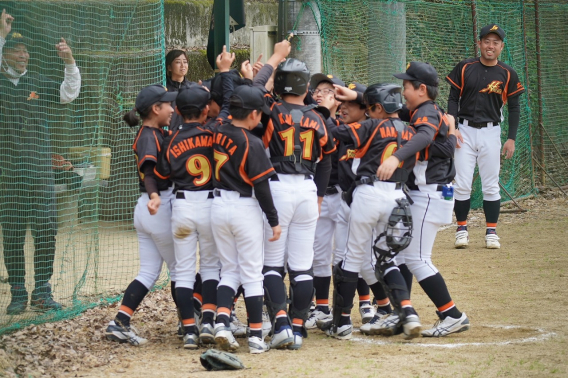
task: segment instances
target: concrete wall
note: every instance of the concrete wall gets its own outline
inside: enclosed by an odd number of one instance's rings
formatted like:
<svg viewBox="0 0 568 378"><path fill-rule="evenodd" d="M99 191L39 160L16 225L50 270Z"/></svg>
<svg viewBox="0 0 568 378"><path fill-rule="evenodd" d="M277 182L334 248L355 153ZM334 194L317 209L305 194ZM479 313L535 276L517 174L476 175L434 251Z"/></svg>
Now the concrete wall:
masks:
<svg viewBox="0 0 568 378"><path fill-rule="evenodd" d="M206 51L213 0L165 0L165 36L167 50L176 48L186 50L189 56L189 66L188 79L195 81L213 76L213 71L207 62ZM232 49L237 54L237 64L249 58L250 27L261 25L277 25L278 19L278 0L246 0L245 9L247 26L231 34L230 41Z"/></svg>

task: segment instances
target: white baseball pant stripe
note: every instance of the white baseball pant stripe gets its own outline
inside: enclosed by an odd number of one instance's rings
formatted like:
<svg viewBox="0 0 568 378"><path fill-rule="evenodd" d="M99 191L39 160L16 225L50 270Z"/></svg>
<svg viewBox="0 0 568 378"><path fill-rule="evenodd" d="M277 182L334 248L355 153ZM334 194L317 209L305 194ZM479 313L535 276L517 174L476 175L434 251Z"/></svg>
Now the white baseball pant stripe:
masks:
<svg viewBox="0 0 568 378"><path fill-rule="evenodd" d="M374 255L372 249L373 235L374 229L378 235L383 232L393 208L397 206L396 199L406 197L401 189L396 189L396 183L382 182L378 181L371 185L360 185L355 189L349 223L349 231L347 245L347 252L343 264L343 269L352 272L359 272L369 286L377 282L374 271ZM388 249L385 236L378 241L377 246L382 249Z"/></svg>
<svg viewBox="0 0 568 378"><path fill-rule="evenodd" d="M211 216L211 208L213 200L208 198L210 191L180 191L186 198L173 199L172 214L171 220L176 262L176 287L194 289L196 272L198 244L199 242L199 270L202 281L213 280L219 280L220 263L212 231Z"/></svg>
<svg viewBox="0 0 568 378"><path fill-rule="evenodd" d="M149 198L147 193L142 193L138 200L134 210L134 226L137 232L139 245L140 267L139 273L135 279L142 283L149 290L152 288L159 277L164 261L165 261L170 273L171 280L176 281L175 254L171 226L171 202L173 198L172 189L160 192L161 204L156 215L150 215L147 206Z"/></svg>
<svg viewBox="0 0 568 378"><path fill-rule="evenodd" d="M341 199L341 189L338 193L331 195L325 195L321 207L321 212L316 225L314 244L314 252L313 269L315 277L330 277L332 274L331 264L333 259L333 242L336 229L338 215Z"/></svg>
<svg viewBox="0 0 568 378"><path fill-rule="evenodd" d="M460 148L456 148L454 159L456 168L455 185L455 200L466 200L470 198L471 194L473 177L476 164L478 165L482 185L483 199L487 201L495 201L500 199L499 179L500 165L501 139L501 128L499 125L483 127L479 129L460 124L459 128L464 140Z"/></svg>
<svg viewBox="0 0 568 378"><path fill-rule="evenodd" d="M262 211L256 198L241 198L238 192L234 191L219 190L220 196L214 198L211 213L211 220L214 225L213 233L221 262L221 276L219 286L229 286L236 292L239 286L243 285L245 297L264 295L263 284L263 235L264 221Z"/></svg>
<svg viewBox="0 0 568 378"><path fill-rule="evenodd" d="M272 230L266 220L264 230L265 247L264 266L283 267L287 263L293 271L303 271L308 270L312 267L314 254L314 242L316 226L318 216L317 193L314 181L310 179L306 179L304 175L277 174L280 181L269 181L274 204L278 212L279 221L282 231L280 239L274 242L267 242L268 238L272 237Z"/></svg>
<svg viewBox="0 0 568 378"><path fill-rule="evenodd" d="M434 243L437 233L441 226L452 223L452 216L454 204L454 200L445 200L440 192L436 191L436 184L420 187L421 191L410 191L410 196L415 202L410 206L413 220L413 231L411 243L408 247L399 253L396 258L398 264L406 264L409 269L419 282L438 273L438 269L434 265L431 260Z"/></svg>

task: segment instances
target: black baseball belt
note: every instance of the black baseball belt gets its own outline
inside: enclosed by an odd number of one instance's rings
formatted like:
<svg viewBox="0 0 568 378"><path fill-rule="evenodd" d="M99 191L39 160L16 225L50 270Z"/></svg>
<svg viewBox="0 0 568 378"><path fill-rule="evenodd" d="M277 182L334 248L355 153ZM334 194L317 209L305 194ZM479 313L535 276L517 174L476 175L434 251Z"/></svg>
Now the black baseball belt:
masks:
<svg viewBox="0 0 568 378"><path fill-rule="evenodd" d="M495 125L500 123L497 122L492 122L478 123L472 122L468 120L463 118L459 118L459 123L464 124L467 120L467 126L479 129L487 127L490 124Z"/></svg>
<svg viewBox="0 0 568 378"><path fill-rule="evenodd" d="M373 176L367 177L368 176L364 176L354 182L357 186L360 185L369 185L373 186L374 182L381 181L377 176ZM383 181L384 182L392 183L396 184L395 189L397 190L402 188L402 184L401 182L397 182Z"/></svg>
<svg viewBox="0 0 568 378"><path fill-rule="evenodd" d="M176 192L176 199L186 199L185 194L183 190L180 190ZM209 192L207 198L209 199L213 199L214 197L214 196L213 192Z"/></svg>

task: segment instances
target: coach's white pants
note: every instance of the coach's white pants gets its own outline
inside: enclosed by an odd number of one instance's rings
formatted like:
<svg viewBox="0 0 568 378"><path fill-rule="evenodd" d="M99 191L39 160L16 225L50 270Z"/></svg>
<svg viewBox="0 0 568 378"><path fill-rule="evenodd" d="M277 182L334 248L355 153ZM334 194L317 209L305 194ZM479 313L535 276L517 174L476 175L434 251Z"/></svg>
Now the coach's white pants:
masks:
<svg viewBox="0 0 568 378"><path fill-rule="evenodd" d="M454 200L445 200L440 192L436 191L437 185L429 185L421 186L419 191L410 191L410 196L414 202L410 207L413 221L413 230L411 243L408 247L399 253L396 258L398 264L406 264L409 269L419 282L439 272L432 262L432 251L437 232L441 226L452 223L452 215L454 204Z"/></svg>
<svg viewBox="0 0 568 378"><path fill-rule="evenodd" d="M264 265L275 267L284 267L286 262L293 271L305 271L312 267L314 254L313 250L318 211L316 187L314 181L310 179L305 179L305 175L278 174L280 181L270 181L270 187L275 206L278 212L279 221L282 231L280 239L274 242L267 242L268 238L272 237L272 229L265 220L264 232L265 248Z"/></svg>
<svg viewBox="0 0 568 378"><path fill-rule="evenodd" d="M406 197L401 189L396 189L396 184L387 182L375 182L373 186L367 185L360 185L355 189L349 223L349 231L347 245L347 250L342 269L352 272L359 272L369 286L377 282L374 271L374 256L372 248L373 229L378 234L383 232L393 208L397 206L396 199ZM388 249L385 236L376 245L382 249Z"/></svg>
<svg viewBox="0 0 568 378"><path fill-rule="evenodd" d="M465 200L469 199L471 194L473 177L476 164L478 165L482 185L483 199L487 201L495 201L500 199L499 179L500 165L501 139L501 129L499 125L485 127L479 129L460 124L459 128L464 140L460 148L456 148L454 157L456 169L455 184L455 200Z"/></svg>
<svg viewBox="0 0 568 378"><path fill-rule="evenodd" d="M333 258L333 243L338 217L341 199L341 189L339 193L324 196L323 202L322 202L320 215L317 221L314 243L314 255L313 266L314 276L319 277L330 277L332 273L331 265Z"/></svg>
<svg viewBox="0 0 568 378"><path fill-rule="evenodd" d="M236 292L239 286L243 285L245 297L264 295L263 284L263 231L264 223L262 211L256 198L241 198L238 192L221 190L221 197L214 197L211 213L211 220L214 225L213 232L222 266L219 286L229 286Z"/></svg>
<svg viewBox="0 0 568 378"><path fill-rule="evenodd" d="M172 189L160 192L161 204L156 215L150 215L147 206L149 198L147 193L142 193L138 200L134 210L134 226L137 232L139 245L140 265L139 273L135 279L142 283L147 289L151 289L159 277L164 260L170 272L171 281L176 281L175 257L171 226L171 202L173 198Z"/></svg>
<svg viewBox="0 0 568 378"><path fill-rule="evenodd" d="M171 222L174 241L176 264L176 287L193 289L195 283L197 256L197 246L199 241L199 270L202 281L213 280L219 280L220 261L213 236L211 220L211 207L214 200L208 198L209 191L183 191L185 198L173 200L172 217Z"/></svg>

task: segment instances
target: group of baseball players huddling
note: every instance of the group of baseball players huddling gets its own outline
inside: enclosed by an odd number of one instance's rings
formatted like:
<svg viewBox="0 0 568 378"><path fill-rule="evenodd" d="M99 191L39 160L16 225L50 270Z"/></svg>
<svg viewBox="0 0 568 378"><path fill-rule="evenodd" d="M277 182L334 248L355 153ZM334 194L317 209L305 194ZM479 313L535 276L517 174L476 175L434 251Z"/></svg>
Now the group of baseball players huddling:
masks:
<svg viewBox="0 0 568 378"><path fill-rule="evenodd" d="M436 102L439 81L436 70L428 63L412 62L396 78L403 80L403 87L396 84L347 84L332 75L310 74L304 62L287 57L292 47L288 41L278 42L266 64L243 62L240 72L230 68L236 57L224 50L216 59L220 75L198 84L186 81L187 57L182 50L172 50L166 58L168 88L155 84L142 89L136 99L135 108L123 117L130 126L139 126L133 146L136 157L141 194L133 215L139 241L140 272L127 288L120 309L105 331L108 339L139 345L148 342L131 327L131 316L158 278L164 261L171 275L171 292L179 314L178 333L186 350L214 344L227 351L235 351L239 346L235 336L247 336L250 353L262 353L270 349L300 349L309 329L318 328L336 339L351 339L353 332L351 313L357 290L363 334L388 336L403 333L405 338L444 336L468 330L471 322L452 300L444 280L431 260L435 236L442 225L451 224L454 206L458 223L455 248L467 247L469 241L466 222L475 165L479 165L487 224L485 248L500 248L495 229L499 212L499 168L503 104L509 102L509 137L502 154L512 157L519 118L518 95L524 91L514 70L498 60L506 34L493 23L481 29L478 43L482 56L461 61L446 78L451 87L447 114ZM409 298L413 276L438 309L439 322L424 330ZM249 324L245 325L236 318L234 308L238 295L243 295ZM332 307L328 306L332 277L333 283ZM288 291L283 279L289 278Z"/></svg>

